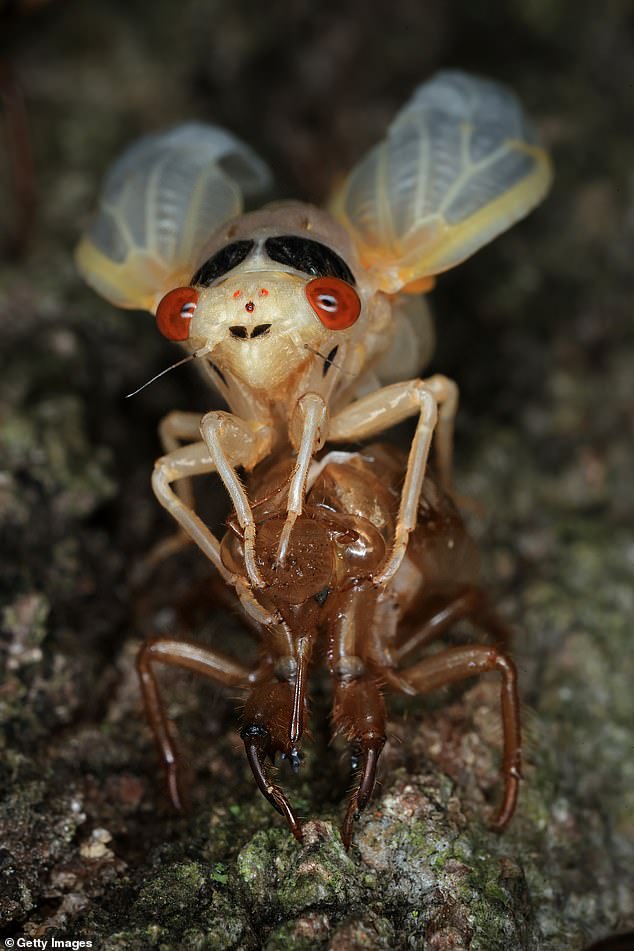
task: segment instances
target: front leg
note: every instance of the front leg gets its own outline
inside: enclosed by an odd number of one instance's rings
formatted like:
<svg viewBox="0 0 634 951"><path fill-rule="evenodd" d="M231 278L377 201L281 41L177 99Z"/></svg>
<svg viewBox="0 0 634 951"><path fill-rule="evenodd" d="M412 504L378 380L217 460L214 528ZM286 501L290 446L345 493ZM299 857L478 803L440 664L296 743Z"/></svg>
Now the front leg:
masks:
<svg viewBox="0 0 634 951"><path fill-rule="evenodd" d="M181 500L173 488L173 484L184 478L217 471L216 463L211 457L204 443L200 442L192 445L182 447L158 459L156 463L152 479L152 487L159 502L172 516L184 531L201 550L228 583L233 585L244 608L251 618L262 624L273 623L276 619L266 612L256 600L245 579L228 571L221 559L219 541L199 516Z"/></svg>
<svg viewBox="0 0 634 951"><path fill-rule="evenodd" d="M200 429L212 462L231 498L239 524L243 531L245 565L250 583L257 588L265 587L265 583L257 568L255 552L255 522L249 500L235 468L241 466L248 470L252 469L270 452L273 442L273 430L267 425L245 420L227 412L215 411L205 415L201 422Z"/></svg>
<svg viewBox="0 0 634 951"><path fill-rule="evenodd" d="M169 453L179 448L186 443L195 443L200 441L200 433L201 413L181 411L172 411L161 419L158 429L160 442L164 453ZM192 479L182 479L176 486L176 492L184 503L191 508L195 508L194 501Z"/></svg>
<svg viewBox="0 0 634 951"><path fill-rule="evenodd" d="M328 441L354 441L372 437L418 413L419 418L409 455L399 509L393 547L382 569L374 579L376 584L384 585L393 577L402 562L407 546L409 535L416 525L419 501L433 433L438 420L437 440L439 465L444 489L451 484L451 460L453 437L453 424L458 402L458 390L455 383L442 375L436 375L427 380L413 380L391 385L361 398L334 416L329 424Z"/></svg>
<svg viewBox="0 0 634 951"><path fill-rule="evenodd" d="M289 431L292 444L297 451L296 459L290 482L287 506L287 519L280 538L276 560L283 566L293 526L302 512L305 495L308 472L315 453L323 446L328 420L327 407L322 397L314 393L306 393L298 400L290 420Z"/></svg>
<svg viewBox="0 0 634 951"><path fill-rule="evenodd" d="M281 787L272 781L265 763L267 757L274 765L276 753L280 752L291 761L294 771L300 764L298 746L302 735L305 712L305 679L300 688L287 681L266 683L254 688L247 699L244 712L244 723L241 732L247 759L258 787L264 796L285 819L292 833L298 841L302 842L302 829L292 805ZM298 721L297 714L298 698L302 708Z"/></svg>
<svg viewBox="0 0 634 951"><path fill-rule="evenodd" d="M274 674L268 682L261 682L253 688L245 703L243 726L241 732L247 758L258 787L264 796L286 820L294 836L301 842L302 838L301 826L291 804L282 789L272 781L265 762L267 758L274 764L277 752L288 758L295 772L300 765L299 748L304 730L307 710L307 679L313 643L311 635L294 636L283 623L274 631L269 630Z"/></svg>
<svg viewBox="0 0 634 951"><path fill-rule="evenodd" d="M207 474L216 471L216 467L204 444L200 441L191 445L181 447L161 457L156 461L152 478L152 487L156 497L160 503L172 516L183 530L198 546L226 580L230 580L230 575L220 559L220 543L189 505L183 501L173 487L173 483L201 474Z"/></svg>

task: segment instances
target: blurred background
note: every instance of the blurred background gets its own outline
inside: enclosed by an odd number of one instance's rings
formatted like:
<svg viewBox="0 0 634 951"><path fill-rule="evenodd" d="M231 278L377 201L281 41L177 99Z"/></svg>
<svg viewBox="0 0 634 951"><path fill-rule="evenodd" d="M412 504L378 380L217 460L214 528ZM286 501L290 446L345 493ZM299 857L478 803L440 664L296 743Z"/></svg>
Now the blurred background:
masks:
<svg viewBox="0 0 634 951"><path fill-rule="evenodd" d="M0 1L0 89L5 127L0 143L0 509L4 679L0 691L2 806L0 921L5 935L50 933L98 938L100 947L436 947L580 949L590 940L634 927L632 896L634 785L631 727L632 485L634 182L634 13L631 0L480 0L420 0L258 3L253 0ZM369 825L352 857L314 857L325 884L289 901L289 881L313 881L268 805L258 800L236 741L237 705L179 675L164 678L192 770L193 816L177 820L166 806L153 747L141 717L132 661L142 635L178 629L202 639L238 639L237 623L191 595L197 580L205 588L208 570L194 551L163 565L151 584L137 579L144 554L172 529L148 488L158 421L169 409L208 410L211 395L190 368L179 369L129 402L122 397L176 358L145 313L116 312L83 286L74 269L72 250L89 219L103 175L120 150L137 136L192 117L224 125L252 145L274 170L277 196L323 202L340 176L377 140L417 83L444 67L473 71L513 86L555 157L553 194L525 221L442 279L432 297L439 343L431 369L456 378L463 394L457 434L457 489L481 502L487 513L472 526L481 541L486 575L516 631L529 755L519 815L502 841L483 831L477 812L495 791L495 749L496 685L485 683L429 709L422 726L419 707L398 711L377 809L410 785L423 800L429 787L439 790L437 826L461 874L443 868L442 887L421 886L430 855L409 845L380 864L377 856L393 832ZM295 793L310 814L333 818L346 791L347 772L327 750L327 708L317 690L315 744ZM473 843L495 871L477 873ZM33 174L13 178L11 156L24 173L32 151ZM462 804L469 822L454 823L451 802ZM223 497L209 490L212 511L222 513Z"/></svg>

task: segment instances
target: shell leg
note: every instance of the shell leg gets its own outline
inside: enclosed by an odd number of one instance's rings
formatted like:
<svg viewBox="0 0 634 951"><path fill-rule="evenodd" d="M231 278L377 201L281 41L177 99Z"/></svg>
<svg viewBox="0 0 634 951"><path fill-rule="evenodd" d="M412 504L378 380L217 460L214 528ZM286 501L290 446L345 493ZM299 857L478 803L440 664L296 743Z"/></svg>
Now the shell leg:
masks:
<svg viewBox="0 0 634 951"><path fill-rule="evenodd" d="M167 454L179 448L185 443L194 443L200 441L200 433L201 413L178 411L172 411L160 420L158 431L160 440L164 453ZM192 479L180 479L176 487L176 492L183 502L192 509L195 508Z"/></svg>
<svg viewBox="0 0 634 951"><path fill-rule="evenodd" d="M224 686L246 685L253 678L254 672L228 656L188 641L182 641L166 637L155 637L144 642L138 653L136 663L146 715L156 740L165 772L170 799L176 809L183 810L184 798L180 781L179 758L177 746L171 734L153 667L154 662L178 667L198 673Z"/></svg>
<svg viewBox="0 0 634 951"><path fill-rule="evenodd" d="M408 688L407 692L424 694L471 677L490 671L498 671L501 676L501 712L504 738L502 772L504 783L504 791L501 804L491 824L494 829L500 831L508 824L515 810L519 786L521 763L521 738L519 701L517 687L517 670L510 657L495 647L479 645L450 648L423 660L399 673L399 677Z"/></svg>
<svg viewBox="0 0 634 951"><path fill-rule="evenodd" d="M379 758L385 742L385 707L381 692L373 678L363 676L355 679L343 678L335 682L334 691L333 719L336 732L342 733L358 754L360 763L359 776L351 795L341 829L341 837L346 850L351 846L353 824L367 805L374 789Z"/></svg>
<svg viewBox="0 0 634 951"><path fill-rule="evenodd" d="M466 585L461 587L450 596L445 603L413 631L409 631L405 637L398 637L397 644L390 652L395 664L400 664L413 654L450 631L454 624L462 618L470 618L474 624L490 635L496 645L506 648L510 645L511 632L509 627L491 606L489 597L483 588L473 585Z"/></svg>
<svg viewBox="0 0 634 951"><path fill-rule="evenodd" d="M244 743L246 756L258 787L264 796L286 820L290 830L298 841L302 842L302 828L294 809L280 786L272 782L265 761L267 757L273 762L276 754L280 752L297 763L297 748L301 738L301 731L296 729L298 693L293 684L286 682L272 682L256 687L250 694L245 707L243 727L240 734ZM302 687L299 701L304 708L305 700Z"/></svg>
<svg viewBox="0 0 634 951"><path fill-rule="evenodd" d="M363 598L352 588L340 595L329 634L328 652L330 673L333 678L333 725L335 734L341 734L353 750L353 769L360 767L356 783L352 790L341 830L342 840L346 849L350 848L353 824L367 805L374 789L379 758L386 739L386 715L383 697L375 676L369 673L366 665L369 633L375 627L376 590L371 585Z"/></svg>
<svg viewBox="0 0 634 951"><path fill-rule="evenodd" d="M438 419L442 417L441 431L442 463L445 469L445 479L451 480L451 449L453 421L457 405L457 386L445 377L437 375L431 378L432 384L422 380L411 380L385 387L358 400L333 417L329 426L328 441L353 441L374 436L414 415L419 417L408 460L392 549L383 566L374 579L377 585L385 585L394 576L404 557L410 533L416 526L419 501L432 438Z"/></svg>

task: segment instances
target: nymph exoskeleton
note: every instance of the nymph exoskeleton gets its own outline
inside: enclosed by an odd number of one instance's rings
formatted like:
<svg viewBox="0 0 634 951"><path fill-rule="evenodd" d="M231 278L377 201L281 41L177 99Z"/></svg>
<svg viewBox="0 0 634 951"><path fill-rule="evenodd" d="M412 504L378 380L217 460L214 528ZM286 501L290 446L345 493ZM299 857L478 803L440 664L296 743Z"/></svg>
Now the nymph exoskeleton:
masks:
<svg viewBox="0 0 634 951"><path fill-rule="evenodd" d="M433 287L434 276L461 261L524 215L541 200L550 183L550 164L513 94L497 84L456 72L445 72L420 87L389 128L387 137L357 165L334 197L330 213L296 203L277 204L240 217L241 195L268 183L266 169L247 147L220 129L192 124L140 141L116 163L105 184L98 217L78 248L78 264L87 281L116 305L153 310L163 334L184 344L223 396L232 412L171 413L161 426L166 455L157 461L153 484L158 499L260 617L251 589L265 584L256 564L255 523L251 506L236 469L249 471L289 441L296 455L287 498L287 516L277 555L283 564L294 522L301 515L310 460L325 443L368 439L410 416L419 416L404 479L394 536L374 581L385 585L399 568L413 528L434 428L442 485L450 486L453 419L458 399L456 384L440 375L422 381L415 376L431 348L430 325L417 294ZM221 561L218 541L196 514L187 485L190 476L217 471L232 500L245 541L246 579L230 575Z"/></svg>
<svg viewBox="0 0 634 951"><path fill-rule="evenodd" d="M394 448L372 445L360 453L331 452L313 462L309 470L306 504L292 534L284 567L277 563L277 550L285 523L285 486L294 466L291 456L260 465L248 482L257 527L255 560L266 586L253 592L264 614L278 620L259 626L259 662L252 670L240 660L196 643L167 637L152 638L141 647L137 663L148 717L158 743L174 806L181 807L178 752L166 718L154 670L156 662L189 669L225 686L248 688L241 733L247 757L260 791L285 818L294 835L301 840L302 827L287 796L270 776L267 763L280 754L297 767L307 714L309 674L321 656L333 682L333 725L352 748L354 764L360 768L341 829L345 846L350 844L353 824L371 797L387 728L383 688L416 696L488 671L497 671L501 677L504 792L492 826L502 830L515 810L520 773L520 725L515 666L503 648L508 638L506 625L496 614L479 583L478 554L451 499L426 477L419 506L418 520L401 566L390 582L375 584L394 532L407 456ZM423 649L449 631L460 618L467 618L493 640L492 644L469 643L421 657ZM221 556L227 570L246 579L244 533L235 517L221 545Z"/></svg>

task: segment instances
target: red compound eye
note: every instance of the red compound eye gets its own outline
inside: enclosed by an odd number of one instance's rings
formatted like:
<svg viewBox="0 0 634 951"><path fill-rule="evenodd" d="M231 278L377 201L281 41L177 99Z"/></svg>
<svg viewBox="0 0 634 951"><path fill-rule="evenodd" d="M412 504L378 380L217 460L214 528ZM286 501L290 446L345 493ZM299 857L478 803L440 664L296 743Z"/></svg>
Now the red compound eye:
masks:
<svg viewBox="0 0 634 951"><path fill-rule="evenodd" d="M361 302L354 288L344 281L337 278L316 278L307 284L305 290L307 298L312 308L324 326L332 330L344 330L352 326L358 319L361 308Z"/></svg>
<svg viewBox="0 0 634 951"><path fill-rule="evenodd" d="M159 304L156 315L158 328L165 337L173 341L183 341L188 338L191 319L196 309L200 293L192 287L180 287L171 291L163 297Z"/></svg>

